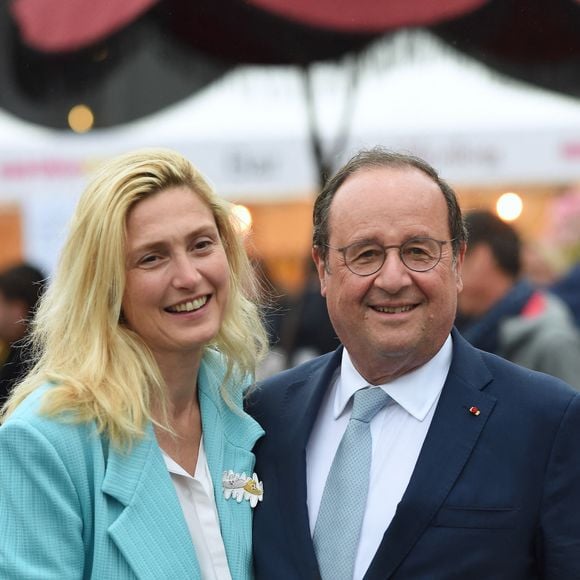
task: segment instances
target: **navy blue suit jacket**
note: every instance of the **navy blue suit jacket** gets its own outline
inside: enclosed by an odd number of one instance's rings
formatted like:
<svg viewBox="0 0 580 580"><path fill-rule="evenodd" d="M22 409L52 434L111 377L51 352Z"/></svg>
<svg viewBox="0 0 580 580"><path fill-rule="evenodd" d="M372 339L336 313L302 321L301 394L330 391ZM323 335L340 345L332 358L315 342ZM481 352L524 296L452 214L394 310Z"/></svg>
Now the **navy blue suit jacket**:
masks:
<svg viewBox="0 0 580 580"><path fill-rule="evenodd" d="M580 394L557 379L513 365L493 355L474 349L454 330L452 364L431 425L407 489L366 574L365 580L459 579L506 580L545 578L556 580L580 579ZM267 434L256 446L256 471L264 483L264 499L254 512L254 557L257 580L307 580L320 578L308 523L305 449L322 400L342 357L340 349L273 377L259 386L247 403L248 411L261 423ZM468 410L474 405L481 411L477 416Z"/></svg>

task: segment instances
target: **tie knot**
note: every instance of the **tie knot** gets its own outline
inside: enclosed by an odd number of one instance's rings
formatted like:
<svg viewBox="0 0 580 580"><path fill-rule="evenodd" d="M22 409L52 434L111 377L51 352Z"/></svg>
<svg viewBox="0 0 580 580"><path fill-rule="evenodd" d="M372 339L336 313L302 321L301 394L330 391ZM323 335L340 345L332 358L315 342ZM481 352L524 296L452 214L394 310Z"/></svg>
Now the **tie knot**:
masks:
<svg viewBox="0 0 580 580"><path fill-rule="evenodd" d="M369 387L358 390L354 395L354 400L351 418L360 421L367 423L371 421L374 416L386 405L390 397L379 387Z"/></svg>

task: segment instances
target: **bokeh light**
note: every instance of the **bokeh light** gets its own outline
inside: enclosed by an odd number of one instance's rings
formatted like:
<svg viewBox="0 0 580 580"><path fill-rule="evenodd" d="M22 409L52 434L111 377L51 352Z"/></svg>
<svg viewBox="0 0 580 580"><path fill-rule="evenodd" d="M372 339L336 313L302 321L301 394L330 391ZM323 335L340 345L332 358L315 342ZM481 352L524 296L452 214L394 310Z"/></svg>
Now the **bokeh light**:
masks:
<svg viewBox="0 0 580 580"><path fill-rule="evenodd" d="M68 124L73 131L77 133L85 133L91 130L94 124L94 115L90 107L80 104L71 108L68 114Z"/></svg>
<svg viewBox="0 0 580 580"><path fill-rule="evenodd" d="M232 211L233 215L237 218L239 224L240 230L244 233L248 232L252 225L252 216L250 210L246 206L237 204L233 206Z"/></svg>
<svg viewBox="0 0 580 580"><path fill-rule="evenodd" d="M496 210L499 217L503 220L509 222L513 221L519 218L523 210L523 202L521 198L517 193L509 192L501 195L497 201L496 206Z"/></svg>

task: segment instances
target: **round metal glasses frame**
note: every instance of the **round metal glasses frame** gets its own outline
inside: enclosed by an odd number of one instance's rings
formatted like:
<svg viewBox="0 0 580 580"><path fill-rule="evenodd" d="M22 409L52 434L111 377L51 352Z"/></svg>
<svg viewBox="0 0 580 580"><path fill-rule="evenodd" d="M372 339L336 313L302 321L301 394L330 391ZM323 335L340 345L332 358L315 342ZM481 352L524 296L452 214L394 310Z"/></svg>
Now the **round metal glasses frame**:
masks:
<svg viewBox="0 0 580 580"><path fill-rule="evenodd" d="M336 248L329 245L324 246L342 254L345 265L353 274L364 277L377 273L384 266L388 249L398 249L400 260L407 269L416 272L426 272L431 270L439 264L443 254L443 246L456 240L438 240L428 237L417 237L408 240L400 245L383 246L375 242L362 241L354 243L344 247Z"/></svg>

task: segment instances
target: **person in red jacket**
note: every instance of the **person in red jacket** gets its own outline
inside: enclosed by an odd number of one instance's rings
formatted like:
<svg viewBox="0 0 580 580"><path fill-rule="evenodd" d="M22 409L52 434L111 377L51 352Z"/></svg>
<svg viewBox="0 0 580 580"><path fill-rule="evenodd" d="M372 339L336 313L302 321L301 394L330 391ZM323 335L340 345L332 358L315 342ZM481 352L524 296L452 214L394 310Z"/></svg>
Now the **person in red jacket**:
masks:
<svg viewBox="0 0 580 580"><path fill-rule="evenodd" d="M458 300L458 308L461 316L466 317L469 322L458 325L464 337L476 347L495 354L528 368L553 375L580 389L580 337L569 310L563 301L548 291L536 287L522 275L522 243L516 229L488 211L477 211L466 214L465 219L469 241L462 272L463 288Z"/></svg>

